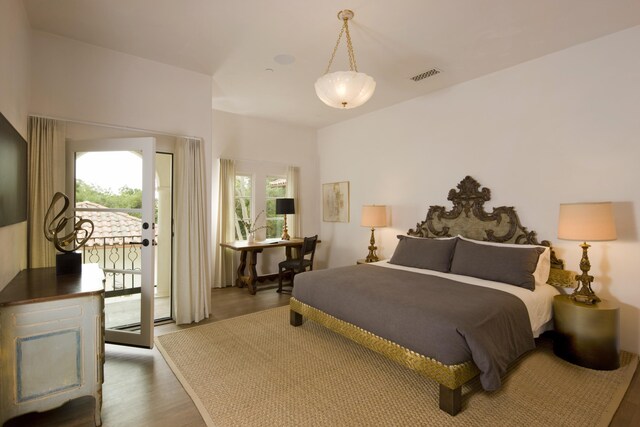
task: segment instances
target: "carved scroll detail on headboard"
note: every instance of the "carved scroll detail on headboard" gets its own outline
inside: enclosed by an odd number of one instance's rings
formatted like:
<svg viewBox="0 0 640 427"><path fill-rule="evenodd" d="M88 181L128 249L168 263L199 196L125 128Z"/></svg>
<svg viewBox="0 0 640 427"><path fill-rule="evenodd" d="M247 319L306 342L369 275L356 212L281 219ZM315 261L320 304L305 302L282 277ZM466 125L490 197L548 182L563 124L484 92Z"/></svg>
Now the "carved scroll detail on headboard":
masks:
<svg viewBox="0 0 640 427"><path fill-rule="evenodd" d="M494 207L491 213L485 211L484 203L491 199L491 190L481 186L474 178L467 176L457 185L457 189L450 189L447 199L453 202L453 208L449 210L442 206L430 206L425 221L416 224L416 228L408 230L408 235L423 237L446 237L461 235L472 239L503 243L528 244L535 244L551 247L550 241L545 240L538 242L535 231L530 231L520 223L519 217L513 207L506 206ZM557 259L554 252L551 248L551 263L553 268L564 268L563 260Z"/></svg>

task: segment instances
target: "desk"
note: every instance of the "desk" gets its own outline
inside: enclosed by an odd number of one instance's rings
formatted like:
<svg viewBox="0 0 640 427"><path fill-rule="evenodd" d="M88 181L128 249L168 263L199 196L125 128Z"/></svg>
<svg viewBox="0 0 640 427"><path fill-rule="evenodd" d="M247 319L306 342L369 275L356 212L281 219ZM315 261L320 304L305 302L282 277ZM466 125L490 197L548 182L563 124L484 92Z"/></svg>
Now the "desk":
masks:
<svg viewBox="0 0 640 427"><path fill-rule="evenodd" d="M267 248L285 247L286 255L286 259L292 259L292 248L300 249L305 239L293 238L287 241L275 239L275 240L270 239L260 242L255 242L250 244L246 241L237 241L219 244L221 247L231 249L236 251L240 251L240 264L237 270L236 286L241 287L247 286L250 294L255 295L256 291L256 282L260 279L273 278L277 276L276 274L262 276L258 276L256 271L257 255ZM247 257L249 257L249 272L248 276L245 271L247 264Z"/></svg>

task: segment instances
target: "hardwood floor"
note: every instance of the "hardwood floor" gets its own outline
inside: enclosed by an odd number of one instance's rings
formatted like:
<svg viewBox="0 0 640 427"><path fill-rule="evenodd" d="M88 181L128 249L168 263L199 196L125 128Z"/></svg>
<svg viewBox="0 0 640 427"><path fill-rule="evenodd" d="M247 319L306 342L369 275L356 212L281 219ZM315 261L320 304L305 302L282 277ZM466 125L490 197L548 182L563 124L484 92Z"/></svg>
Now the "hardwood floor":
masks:
<svg viewBox="0 0 640 427"><path fill-rule="evenodd" d="M152 426L193 427L205 425L197 409L156 348L152 350L106 344L105 381L103 385L103 408L102 412L103 426L108 427ZM250 295L246 289L230 288L213 290L211 308L212 316L198 325L288 304L289 294L278 294L275 290L277 286L261 287L255 296ZM42 413L33 413L12 419L4 426L55 426L86 427L93 426L93 409L94 403L92 398L81 398L70 402L60 408ZM197 326L196 324L181 326L171 323L155 327L155 335Z"/></svg>
<svg viewBox="0 0 640 427"><path fill-rule="evenodd" d="M105 382L103 388L103 405L102 418L104 427L123 426L158 426L193 427L205 425L197 409L156 348L150 350L106 345ZM212 291L212 317L199 324L211 322L288 304L289 294L277 294L274 288L261 288L255 296L250 295L247 290L235 288L216 289ZM4 426L65 426L78 427L93 426L93 398L81 398L70 402L57 409L38 414L29 414L10 420ZM616 427L630 427L640 425L640 376L637 370L631 384L610 425ZM155 327L156 336L197 325L178 326L172 323Z"/></svg>

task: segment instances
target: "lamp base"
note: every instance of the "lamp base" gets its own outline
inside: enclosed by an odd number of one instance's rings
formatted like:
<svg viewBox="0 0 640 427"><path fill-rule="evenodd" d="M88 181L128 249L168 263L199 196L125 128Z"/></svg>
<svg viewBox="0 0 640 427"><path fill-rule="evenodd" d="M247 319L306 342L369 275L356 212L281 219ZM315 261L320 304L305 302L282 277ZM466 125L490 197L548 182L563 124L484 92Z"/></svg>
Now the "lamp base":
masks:
<svg viewBox="0 0 640 427"><path fill-rule="evenodd" d="M580 245L583 251L582 257L580 263L581 275L576 275L575 278L578 284L570 298L578 302L591 305L601 301L596 295L591 287L594 277L588 274L590 267L590 262L588 258L588 249L590 246L585 242Z"/></svg>
<svg viewBox="0 0 640 427"><path fill-rule="evenodd" d="M583 295L576 295L574 294L570 296L570 298L576 301L584 304L588 304L590 305L595 304L601 301L595 294L593 296Z"/></svg>
<svg viewBox="0 0 640 427"><path fill-rule="evenodd" d="M285 213L284 216L284 221L283 232L281 236L281 240L290 240L290 236L288 233L287 222L287 218Z"/></svg>
<svg viewBox="0 0 640 427"><path fill-rule="evenodd" d="M371 228L371 232L370 245L368 246L369 252L365 259L367 263L380 261L376 253L377 247L376 245L375 247L374 229L375 228Z"/></svg>
<svg viewBox="0 0 640 427"><path fill-rule="evenodd" d="M74 252L68 253L62 253L56 254L56 275L77 274L81 274L82 270L82 254Z"/></svg>
<svg viewBox="0 0 640 427"><path fill-rule="evenodd" d="M369 255L365 258L365 262L368 263L375 262L379 261L379 259L374 253L373 256L370 249Z"/></svg>

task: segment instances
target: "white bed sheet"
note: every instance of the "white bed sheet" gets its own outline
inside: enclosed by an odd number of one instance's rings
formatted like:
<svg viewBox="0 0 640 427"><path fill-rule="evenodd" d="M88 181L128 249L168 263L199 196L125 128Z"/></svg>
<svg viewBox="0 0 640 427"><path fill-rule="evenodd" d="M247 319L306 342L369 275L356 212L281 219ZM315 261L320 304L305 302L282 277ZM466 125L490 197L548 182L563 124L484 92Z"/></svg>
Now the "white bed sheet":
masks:
<svg viewBox="0 0 640 427"><path fill-rule="evenodd" d="M553 296L561 294L556 288L548 284L540 285L536 284L534 291L499 282L491 281L468 276L440 272L431 270L407 267L389 263L385 260L369 264L383 267L437 276L469 284L500 290L511 294L522 300L526 307L529 315L533 335L537 338L541 333L552 328L552 310Z"/></svg>

